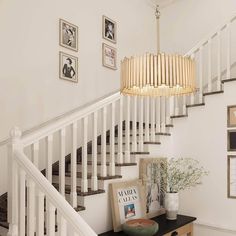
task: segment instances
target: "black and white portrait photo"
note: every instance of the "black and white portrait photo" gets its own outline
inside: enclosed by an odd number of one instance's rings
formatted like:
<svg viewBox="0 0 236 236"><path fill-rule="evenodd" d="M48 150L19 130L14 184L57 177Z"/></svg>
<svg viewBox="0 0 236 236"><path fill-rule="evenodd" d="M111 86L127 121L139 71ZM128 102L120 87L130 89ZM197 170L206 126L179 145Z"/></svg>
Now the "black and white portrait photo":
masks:
<svg viewBox="0 0 236 236"><path fill-rule="evenodd" d="M116 22L112 20L105 16L103 16L103 38L114 43L116 43Z"/></svg>
<svg viewBox="0 0 236 236"><path fill-rule="evenodd" d="M60 45L69 49L76 51L78 51L78 27L72 24L61 19L60 20Z"/></svg>
<svg viewBox="0 0 236 236"><path fill-rule="evenodd" d="M68 80L74 82L78 82L78 58L64 53L62 52L60 52L60 78L63 79Z"/></svg>

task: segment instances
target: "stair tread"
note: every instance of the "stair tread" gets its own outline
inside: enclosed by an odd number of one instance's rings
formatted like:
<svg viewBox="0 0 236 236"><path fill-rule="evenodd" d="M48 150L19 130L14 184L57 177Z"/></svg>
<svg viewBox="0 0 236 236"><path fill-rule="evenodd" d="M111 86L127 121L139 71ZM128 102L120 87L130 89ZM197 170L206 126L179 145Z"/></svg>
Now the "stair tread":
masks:
<svg viewBox="0 0 236 236"><path fill-rule="evenodd" d="M230 79L225 79L220 82L224 83L229 82L236 81L236 78L232 78Z"/></svg>
<svg viewBox="0 0 236 236"><path fill-rule="evenodd" d="M99 175L97 176L98 178L98 180L104 180L113 179L122 178L122 176L120 175L109 176L109 175L105 177L103 177ZM65 176L67 177L71 177L71 173L72 172L68 171L66 173L65 171ZM77 178L82 178L82 172L77 172ZM59 176L59 171L53 171L53 175L55 176ZM88 173L87 176L88 179L91 179L92 178L92 174L90 173Z"/></svg>
<svg viewBox="0 0 236 236"><path fill-rule="evenodd" d="M172 118L179 118L188 117L188 115L186 114L184 115L174 115L170 117Z"/></svg>
<svg viewBox="0 0 236 236"><path fill-rule="evenodd" d="M219 94L225 92L222 90L218 90L220 91L216 91L203 93L203 96L214 95L215 94Z"/></svg>
<svg viewBox="0 0 236 236"><path fill-rule="evenodd" d="M189 104L185 106L188 108L201 106L205 106L205 103L199 103L195 104Z"/></svg>
<svg viewBox="0 0 236 236"><path fill-rule="evenodd" d="M170 133L156 132L155 131L155 135L159 135L168 136L172 135ZM123 138L124 137L127 135L123 134ZM143 136L145 136L145 132L144 131ZM137 132L137 136L141 136L138 134ZM151 136L151 133L149 133L149 136ZM130 136L133 136L133 134L130 134Z"/></svg>
<svg viewBox="0 0 236 236"><path fill-rule="evenodd" d="M125 163L119 164L121 163L115 163L115 166L134 166L138 164L136 163ZM87 161L87 165L92 165L92 161ZM76 161L78 162L76 163L81 165L83 163L80 161ZM97 162L97 165L101 165L101 162ZM106 166L109 166L109 162L106 162Z"/></svg>
<svg viewBox="0 0 236 236"><path fill-rule="evenodd" d="M130 152L131 155L138 154L150 154L150 152L144 152L146 151L141 152L137 151L135 152ZM108 155L112 154L110 152L106 152L107 156ZM99 155L100 155L103 153L101 152L96 153ZM117 153L119 152L114 152L115 155L119 154ZM121 153L125 154L125 152L123 152ZM90 155L93 153L88 153Z"/></svg>
<svg viewBox="0 0 236 236"><path fill-rule="evenodd" d="M105 193L105 190L99 189L95 191L90 189L89 187L88 192L82 192L81 187L79 186L76 187L77 195L80 196L86 196L98 194ZM65 185L65 192L66 194L70 194L71 190L71 186L69 185ZM53 183L53 185L58 191L59 187L59 184L55 183Z"/></svg>

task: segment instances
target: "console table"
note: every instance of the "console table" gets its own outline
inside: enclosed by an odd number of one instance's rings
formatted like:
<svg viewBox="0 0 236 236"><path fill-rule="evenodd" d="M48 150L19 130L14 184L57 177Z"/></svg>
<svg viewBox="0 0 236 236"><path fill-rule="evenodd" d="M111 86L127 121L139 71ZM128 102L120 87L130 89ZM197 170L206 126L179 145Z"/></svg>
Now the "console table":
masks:
<svg viewBox="0 0 236 236"><path fill-rule="evenodd" d="M155 221L159 224L159 229L155 236L180 236L186 234L188 235L186 236L193 236L193 221L197 220L196 219L195 217L186 216L182 215L178 215L178 216L177 220L171 220L173 221L167 220L165 215L162 215L151 219ZM113 231L110 231L99 235L102 236L125 236L127 235L123 232L114 233Z"/></svg>

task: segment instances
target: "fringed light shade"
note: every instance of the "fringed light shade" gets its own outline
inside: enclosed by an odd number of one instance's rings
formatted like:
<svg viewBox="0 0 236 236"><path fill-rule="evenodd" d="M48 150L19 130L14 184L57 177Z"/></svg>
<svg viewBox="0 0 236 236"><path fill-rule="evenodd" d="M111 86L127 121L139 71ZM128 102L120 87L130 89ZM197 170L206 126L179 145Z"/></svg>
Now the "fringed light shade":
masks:
<svg viewBox="0 0 236 236"><path fill-rule="evenodd" d="M196 90L195 87L195 62L189 57L184 57L180 55L152 54L144 54L146 55L126 58L121 62L121 93L129 95L154 96L167 96L180 95L192 93Z"/></svg>
<svg viewBox="0 0 236 236"><path fill-rule="evenodd" d="M142 56L137 56L129 58L125 58L121 63L121 93L128 95L153 96L168 96L181 95L193 93L196 89L195 80L195 61L189 57L185 57L180 55L168 55L159 52L160 44L159 23L160 13L157 5L156 11L157 27L157 54L146 54Z"/></svg>

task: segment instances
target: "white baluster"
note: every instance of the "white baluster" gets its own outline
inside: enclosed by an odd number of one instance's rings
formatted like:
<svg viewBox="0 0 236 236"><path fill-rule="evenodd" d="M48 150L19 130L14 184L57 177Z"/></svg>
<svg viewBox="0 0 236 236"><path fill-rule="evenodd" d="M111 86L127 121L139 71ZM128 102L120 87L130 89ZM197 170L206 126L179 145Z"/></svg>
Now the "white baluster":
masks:
<svg viewBox="0 0 236 236"><path fill-rule="evenodd" d="M151 99L151 141L154 142L155 142L155 99L153 96Z"/></svg>
<svg viewBox="0 0 236 236"><path fill-rule="evenodd" d="M71 190L70 194L71 204L73 208L77 207L77 132L78 126L77 122L74 122L72 125L72 146L71 163ZM82 164L83 166L83 163Z"/></svg>
<svg viewBox="0 0 236 236"><path fill-rule="evenodd" d="M84 117L86 118L83 118L83 140L82 157L82 188L82 192L88 192L88 188L87 169L87 164L88 162L87 157L88 149L87 151L88 129L88 117Z"/></svg>
<svg viewBox="0 0 236 236"><path fill-rule="evenodd" d="M25 211L26 205L25 207L26 196L25 191L26 187L25 183L26 179L26 175L24 170L21 169L19 172L20 172L20 177L19 200L19 234L20 236L24 236L26 235L25 226L25 215L26 217Z"/></svg>
<svg viewBox="0 0 236 236"><path fill-rule="evenodd" d="M105 106L102 111L102 127L101 144L101 175L102 177L106 177L107 175L106 157L106 123L107 117L106 119L107 113L107 109Z"/></svg>
<svg viewBox="0 0 236 236"><path fill-rule="evenodd" d="M186 101L186 95L183 95L183 102L182 107L183 115L186 115L187 114Z"/></svg>
<svg viewBox="0 0 236 236"><path fill-rule="evenodd" d="M125 130L125 163L130 163L130 96L127 96L126 99L126 113Z"/></svg>
<svg viewBox="0 0 236 236"><path fill-rule="evenodd" d="M199 52L199 103L202 103L203 101L203 46L201 46Z"/></svg>
<svg viewBox="0 0 236 236"><path fill-rule="evenodd" d="M23 149L20 138L21 138L21 132L19 128L15 127L10 131L11 142L8 146L8 198L8 217L9 227L8 236L18 236L18 167L14 159L14 150L17 149Z"/></svg>
<svg viewBox="0 0 236 236"><path fill-rule="evenodd" d="M221 90L221 35L220 30L217 34L217 91Z"/></svg>
<svg viewBox="0 0 236 236"><path fill-rule="evenodd" d="M53 148L52 143L53 145L53 137L54 136L51 135L47 136L46 140L46 144L47 158L47 159L46 176L49 182L52 183L52 160Z"/></svg>
<svg viewBox="0 0 236 236"><path fill-rule="evenodd" d="M32 147L32 151L33 161L34 165L38 168L38 166L39 162L38 164L39 158L39 142L34 142L36 143L32 144L31 149Z"/></svg>
<svg viewBox="0 0 236 236"><path fill-rule="evenodd" d="M48 207L47 212L47 236L55 236L55 208L52 203L51 204L48 200L47 202L48 203L47 205L47 209Z"/></svg>
<svg viewBox="0 0 236 236"><path fill-rule="evenodd" d="M145 140L147 143L150 139L149 134L149 104L150 100L149 102L149 97L146 97L145 100L146 101L145 104Z"/></svg>
<svg viewBox="0 0 236 236"><path fill-rule="evenodd" d="M164 133L166 132L166 100L165 102L166 98L165 97L161 97L161 132Z"/></svg>
<svg viewBox="0 0 236 236"><path fill-rule="evenodd" d="M175 116L178 116L179 114L179 97L177 96L174 97L175 101L175 107L174 105L175 109ZM191 104L193 104L192 101ZM192 99L192 94L191 97Z"/></svg>
<svg viewBox="0 0 236 236"><path fill-rule="evenodd" d="M37 200L36 204L37 210L36 220L37 218L36 225L36 235L39 236L44 236L44 206L45 208L44 203L44 198L45 196L38 188L37 193Z"/></svg>
<svg viewBox="0 0 236 236"><path fill-rule="evenodd" d="M175 114L175 106L174 102L175 98L176 97L172 96L170 98L169 106L170 116L174 116ZM171 122L171 121L170 119L170 123L167 124L170 124Z"/></svg>
<svg viewBox="0 0 236 236"><path fill-rule="evenodd" d="M118 133L118 163L121 164L123 163L123 96L120 97L119 106L119 116Z"/></svg>
<svg viewBox="0 0 236 236"><path fill-rule="evenodd" d="M143 110L144 106L143 105L143 97L141 96L139 100L140 100L139 109L140 109L139 112L139 151L142 152L144 147L143 146Z"/></svg>
<svg viewBox="0 0 236 236"><path fill-rule="evenodd" d="M212 90L212 43L210 38L208 41L208 92L211 92Z"/></svg>
<svg viewBox="0 0 236 236"><path fill-rule="evenodd" d="M161 99L162 98L158 97L156 99L156 133L160 133L161 131ZM157 136L158 138L159 140L159 136Z"/></svg>
<svg viewBox="0 0 236 236"><path fill-rule="evenodd" d="M35 228L35 184L32 179L28 179L27 182L27 236L34 236Z"/></svg>
<svg viewBox="0 0 236 236"><path fill-rule="evenodd" d="M170 103L171 99L172 98L168 97L166 99L166 124L171 124L170 113Z"/></svg>
<svg viewBox="0 0 236 236"><path fill-rule="evenodd" d="M226 52L227 57L226 62L227 60L226 73L226 79L230 79L231 75L231 25L229 22L227 25L226 31L227 29L227 47Z"/></svg>
<svg viewBox="0 0 236 236"><path fill-rule="evenodd" d="M110 176L114 176L115 174L115 102L112 102L111 107L111 123L110 140L110 155L109 170L109 174Z"/></svg>
<svg viewBox="0 0 236 236"><path fill-rule="evenodd" d="M97 169L97 123L98 115L96 110L93 114L93 133L92 150L92 170L91 185L91 189L94 191L98 190L98 186Z"/></svg>
<svg viewBox="0 0 236 236"><path fill-rule="evenodd" d="M62 128L60 131L59 136L60 134L60 152L59 169L59 190L61 194L65 197L65 128Z"/></svg>
<svg viewBox="0 0 236 236"><path fill-rule="evenodd" d="M137 152L137 96L134 96L133 99L133 115L132 130L133 137L132 140L132 150L133 152Z"/></svg>
<svg viewBox="0 0 236 236"><path fill-rule="evenodd" d="M57 211L59 224L58 226L58 230L59 236L63 236L67 235L67 225L66 221L62 215L58 212Z"/></svg>

